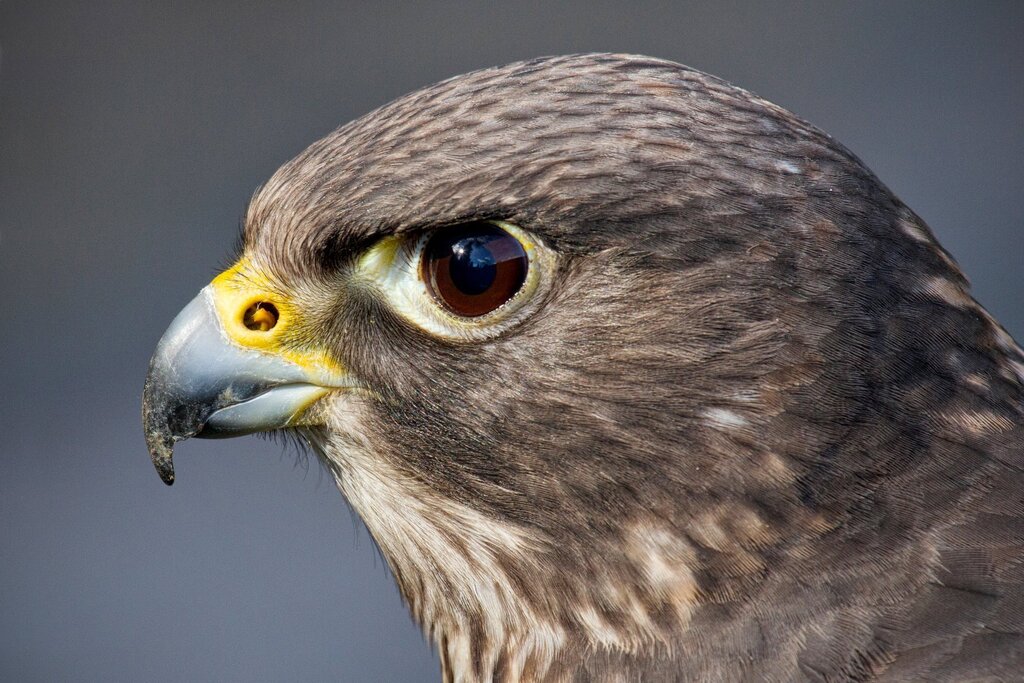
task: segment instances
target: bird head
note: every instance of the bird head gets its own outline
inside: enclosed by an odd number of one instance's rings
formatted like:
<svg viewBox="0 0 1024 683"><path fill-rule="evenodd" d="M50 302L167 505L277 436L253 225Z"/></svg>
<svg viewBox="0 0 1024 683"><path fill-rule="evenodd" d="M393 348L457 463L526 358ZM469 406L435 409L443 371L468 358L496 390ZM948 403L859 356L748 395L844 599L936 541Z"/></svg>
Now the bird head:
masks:
<svg viewBox="0 0 1024 683"><path fill-rule="evenodd" d="M877 534L886 504L882 476L914 469L906 449L879 447L915 437L902 427L929 394L902 383L899 398L879 388L880 367L902 378L941 351L933 340L991 333L978 316L961 275L924 226L846 150L795 116L740 89L679 65L643 57L593 55L535 60L461 76L410 94L334 131L286 164L256 193L246 214L241 257L181 312L157 347L145 388L144 421L150 452L164 482L172 483L171 448L180 439L289 429L317 453L382 550L415 617L439 645L446 666L543 670L568 643L619 654L668 649L694 620L720 620L792 566L812 585L836 549L860 544L857 557L874 558L907 529L898 524ZM882 421L875 409L887 400L894 413Z"/></svg>

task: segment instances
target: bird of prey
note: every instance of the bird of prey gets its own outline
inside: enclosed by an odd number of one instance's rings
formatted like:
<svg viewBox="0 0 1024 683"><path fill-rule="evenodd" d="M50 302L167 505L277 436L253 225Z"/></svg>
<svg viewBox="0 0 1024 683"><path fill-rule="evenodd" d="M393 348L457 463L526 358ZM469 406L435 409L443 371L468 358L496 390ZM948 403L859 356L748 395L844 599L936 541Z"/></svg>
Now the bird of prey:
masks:
<svg viewBox="0 0 1024 683"><path fill-rule="evenodd" d="M158 344L144 389L144 429L152 458L165 483L173 482L172 447L178 440L288 429L316 453L377 542L415 619L438 649L445 681L1004 681L1024 678L1024 353L970 294L965 276L922 221L840 144L794 115L721 80L667 61L635 56L596 54L531 60L460 76L409 94L329 134L282 167L254 196L246 214L240 258L182 310Z"/></svg>

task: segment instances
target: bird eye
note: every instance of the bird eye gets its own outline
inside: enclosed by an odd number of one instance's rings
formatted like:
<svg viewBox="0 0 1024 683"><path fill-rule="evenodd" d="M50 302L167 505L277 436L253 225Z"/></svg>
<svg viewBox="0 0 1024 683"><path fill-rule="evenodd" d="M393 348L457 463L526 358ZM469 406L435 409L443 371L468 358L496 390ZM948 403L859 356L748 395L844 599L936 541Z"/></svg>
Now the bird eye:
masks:
<svg viewBox="0 0 1024 683"><path fill-rule="evenodd" d="M529 258L522 244L507 231L492 223L475 222L437 231L429 238L423 248L420 264L420 276L437 302L452 313L466 317L478 317L494 311L515 297L526 281L529 267Z"/></svg>
<svg viewBox="0 0 1024 683"><path fill-rule="evenodd" d="M353 275L370 285L387 300L393 311L427 332L444 338L458 340L480 340L502 333L537 310L554 276L557 254L536 235L510 222L495 220L471 222L424 232L385 236L358 258Z"/></svg>

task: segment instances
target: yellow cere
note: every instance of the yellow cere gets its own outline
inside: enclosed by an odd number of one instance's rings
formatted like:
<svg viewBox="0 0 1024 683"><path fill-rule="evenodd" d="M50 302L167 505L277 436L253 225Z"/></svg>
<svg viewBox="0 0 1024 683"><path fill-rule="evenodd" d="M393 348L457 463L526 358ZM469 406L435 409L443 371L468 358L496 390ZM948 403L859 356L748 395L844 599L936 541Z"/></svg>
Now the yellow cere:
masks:
<svg viewBox="0 0 1024 683"><path fill-rule="evenodd" d="M305 369L332 375L341 375L344 369L322 350L290 348L287 340L297 337L289 331L302 324L302 313L289 298L273 285L272 281L247 259L243 258L219 275L211 282L216 310L222 326L228 337L239 346L279 356Z"/></svg>

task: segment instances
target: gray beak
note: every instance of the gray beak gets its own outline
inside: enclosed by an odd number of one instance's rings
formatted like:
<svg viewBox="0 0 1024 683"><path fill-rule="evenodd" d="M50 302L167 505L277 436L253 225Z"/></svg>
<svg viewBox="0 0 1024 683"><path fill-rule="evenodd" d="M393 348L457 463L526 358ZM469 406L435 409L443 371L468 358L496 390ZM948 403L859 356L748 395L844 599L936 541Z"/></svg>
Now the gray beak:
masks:
<svg viewBox="0 0 1024 683"><path fill-rule="evenodd" d="M346 377L300 366L276 355L241 346L227 335L217 313L212 286L207 286L179 313L160 340L150 364L143 395L142 417L146 441L154 465L163 481L170 486L175 477L172 459L174 443L191 437L224 438L300 425L301 416L310 405L334 389L351 386Z"/></svg>

